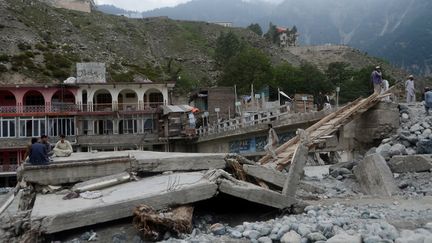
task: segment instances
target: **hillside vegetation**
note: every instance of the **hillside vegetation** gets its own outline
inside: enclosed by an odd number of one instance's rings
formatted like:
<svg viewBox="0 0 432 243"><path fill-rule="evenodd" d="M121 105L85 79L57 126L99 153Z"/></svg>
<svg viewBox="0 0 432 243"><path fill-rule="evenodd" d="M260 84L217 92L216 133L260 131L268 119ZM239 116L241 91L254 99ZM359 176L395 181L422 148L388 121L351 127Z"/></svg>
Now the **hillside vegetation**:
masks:
<svg viewBox="0 0 432 243"><path fill-rule="evenodd" d="M382 61L350 48L346 48L333 60L329 58L316 58L309 53L315 53L320 56L319 51L312 49L305 53L281 49L249 30L240 28L226 28L213 24L203 22L177 21L164 18L133 19L96 12L90 14L73 11L52 8L35 0L22 1L0 0L0 82L4 84L11 83L56 83L75 75L75 62L106 62L108 82L131 82L148 78L155 81L178 81L178 86L187 89L216 85L221 79L228 80L223 73L228 70L217 62L217 41L222 33L233 33L240 41L248 46L247 50L259 50L259 57L265 57L270 66L286 65L299 67L307 62L324 72L332 62L342 62L350 64L353 69L368 68L379 63L394 77L401 76L400 72ZM231 76L229 84L248 84L251 80L243 80L240 75L235 81ZM265 76L269 84L280 85L271 81L272 77ZM237 70L230 68L230 75L235 77ZM248 59L246 54L242 59Z"/></svg>

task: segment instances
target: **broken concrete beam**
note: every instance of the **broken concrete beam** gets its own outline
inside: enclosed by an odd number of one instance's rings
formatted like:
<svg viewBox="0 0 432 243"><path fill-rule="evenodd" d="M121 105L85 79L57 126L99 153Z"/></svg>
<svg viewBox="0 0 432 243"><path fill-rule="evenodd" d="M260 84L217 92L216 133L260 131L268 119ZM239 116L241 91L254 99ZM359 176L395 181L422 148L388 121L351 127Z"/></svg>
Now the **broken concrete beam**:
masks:
<svg viewBox="0 0 432 243"><path fill-rule="evenodd" d="M287 174L284 173L271 168L268 168L264 166L258 165L243 165L243 168L246 173L247 174L256 178L258 178L281 188L283 188L284 185L287 178ZM311 184L304 181L300 181L299 186L304 190L313 193L323 193L323 189Z"/></svg>
<svg viewBox="0 0 432 243"><path fill-rule="evenodd" d="M241 181L234 182L226 179L220 179L219 191L226 194L260 204L280 209L283 209L291 206L296 203L295 197L287 197L277 192L257 186L253 184Z"/></svg>
<svg viewBox="0 0 432 243"><path fill-rule="evenodd" d="M129 173L126 172L118 174L94 179L76 184L72 187L72 191L79 192L98 190L105 188L123 183L128 181L132 179Z"/></svg>
<svg viewBox="0 0 432 243"><path fill-rule="evenodd" d="M393 156L388 164L390 168L393 173L419 172L424 172L431 171L432 169L432 156L430 155L410 155L406 156Z"/></svg>
<svg viewBox="0 0 432 243"><path fill-rule="evenodd" d="M75 183L124 172L137 171L156 173L167 171L198 171L212 169L220 169L225 168L226 164L224 160L225 154L168 153L153 152L145 151L120 151L117 152L79 153L74 153L69 157L59 158L55 158L55 162L45 166L34 166L27 164L19 170L18 177L32 183L44 185L58 185L68 183Z"/></svg>
<svg viewBox="0 0 432 243"><path fill-rule="evenodd" d="M245 165L247 164L243 165L243 170L249 175L282 188L286 180L287 176L288 175L284 173L276 170L272 168L268 168L264 166L260 165Z"/></svg>
<svg viewBox="0 0 432 243"><path fill-rule="evenodd" d="M296 193L301 177L304 173L304 168L306 164L308 157L308 153L309 149L308 148L303 141L306 141L307 139L303 140L302 138L302 143L298 145L298 146L293 156L293 157L286 181L285 181L282 192L283 195L291 197L295 197Z"/></svg>
<svg viewBox="0 0 432 243"><path fill-rule="evenodd" d="M69 162L57 162L42 166L42 165L35 166L29 164L25 164L18 170L18 179L21 180L42 185L58 185L68 183L74 183L91 179L119 173L130 170L131 168L131 159L127 157L123 158L106 159L85 161Z"/></svg>
<svg viewBox="0 0 432 243"><path fill-rule="evenodd" d="M133 222L135 227L139 232L143 239L151 241L162 240L166 233L173 234L177 236L181 234L190 234L192 231L192 220L194 207L190 206L181 206L167 212L160 213L155 210L151 207L146 205L141 205L136 207L134 211L134 217Z"/></svg>
<svg viewBox="0 0 432 243"><path fill-rule="evenodd" d="M130 153L135 159L137 163L133 165L133 169L137 171L148 172L156 172L154 173L169 171L197 171L213 169L223 169L227 166L224 160L227 154L216 154L182 153L172 153L150 152L144 152L134 151Z"/></svg>
<svg viewBox="0 0 432 243"><path fill-rule="evenodd" d="M353 170L363 192L363 193L371 195L380 196L390 196L400 191L396 184L392 173L385 160L381 155L377 154L373 154L367 156L355 166Z"/></svg>
<svg viewBox="0 0 432 243"><path fill-rule="evenodd" d="M49 234L115 220L132 216L134 208L138 205L143 204L151 206L156 210L162 209L174 205L183 205L211 198L217 193L217 184L206 179L203 173L197 172L191 172L189 173L177 173L169 175L163 175L145 178L139 181L127 183L100 190L103 196L100 198L91 200L80 198L69 200L62 200L63 195L47 194L49 195L37 195L31 215L31 222L40 221L40 228L34 230ZM33 222L32 225L38 225Z"/></svg>

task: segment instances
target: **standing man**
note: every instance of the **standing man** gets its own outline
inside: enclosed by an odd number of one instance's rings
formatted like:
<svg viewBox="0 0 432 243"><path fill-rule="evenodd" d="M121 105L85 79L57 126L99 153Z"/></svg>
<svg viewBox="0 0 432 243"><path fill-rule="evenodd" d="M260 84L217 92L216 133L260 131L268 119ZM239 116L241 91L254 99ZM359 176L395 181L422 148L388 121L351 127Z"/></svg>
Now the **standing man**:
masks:
<svg viewBox="0 0 432 243"><path fill-rule="evenodd" d="M382 80L382 84L381 93L379 94L384 94L388 91L389 87L389 84L388 80L384 79ZM388 101L388 102L390 101L390 97L388 96L384 98L383 97L382 101Z"/></svg>
<svg viewBox="0 0 432 243"><path fill-rule="evenodd" d="M428 117L429 113L429 109L432 109L432 91L429 87L425 88L425 92L424 96L425 102L424 106L425 105L426 114Z"/></svg>
<svg viewBox="0 0 432 243"><path fill-rule="evenodd" d="M272 126L272 124L268 124L268 129L269 127L268 134L268 142L266 146L264 148L268 155L271 155L273 159L277 159L277 154L276 156L275 148L279 142L278 136Z"/></svg>
<svg viewBox="0 0 432 243"><path fill-rule="evenodd" d="M405 84L407 100L407 103L414 103L416 100L415 94L414 77L413 75L410 75L408 79Z"/></svg>
<svg viewBox="0 0 432 243"><path fill-rule="evenodd" d="M381 93L382 77L381 67L380 66L376 66L375 70L372 72L371 77L371 82L373 83L374 89L374 93L380 94Z"/></svg>

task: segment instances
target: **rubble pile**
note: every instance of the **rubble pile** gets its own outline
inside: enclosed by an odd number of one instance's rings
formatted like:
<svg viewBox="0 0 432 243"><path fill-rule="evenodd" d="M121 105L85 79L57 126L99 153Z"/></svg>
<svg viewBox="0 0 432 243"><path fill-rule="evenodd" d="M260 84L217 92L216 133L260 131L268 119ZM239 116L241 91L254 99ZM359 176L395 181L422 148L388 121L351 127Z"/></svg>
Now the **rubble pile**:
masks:
<svg viewBox="0 0 432 243"><path fill-rule="evenodd" d="M370 204L358 206L345 206L338 203L329 206L317 205L306 206L304 214L285 216L263 222L244 222L243 224L232 227L218 223L214 225L210 225L206 228L195 228L192 234L188 235L181 235L182 239L169 239L164 242L220 242L238 239L243 239L248 241L266 243L275 242L327 242L331 243L344 242L362 242L366 243L387 242L403 243L404 242L429 242L432 237L432 222L428 222L414 230L399 230L391 224L400 219L409 220L423 219L426 220L432 220L432 209L408 210L396 211L397 207L399 206L397 200L390 205L374 205ZM393 219L393 221L386 220Z"/></svg>
<svg viewBox="0 0 432 243"><path fill-rule="evenodd" d="M432 116L426 116L423 105L420 103L409 105L399 104L401 126L397 134L389 138L383 140L380 146L375 150L387 159L389 159L394 156L401 155L428 154L432 154Z"/></svg>

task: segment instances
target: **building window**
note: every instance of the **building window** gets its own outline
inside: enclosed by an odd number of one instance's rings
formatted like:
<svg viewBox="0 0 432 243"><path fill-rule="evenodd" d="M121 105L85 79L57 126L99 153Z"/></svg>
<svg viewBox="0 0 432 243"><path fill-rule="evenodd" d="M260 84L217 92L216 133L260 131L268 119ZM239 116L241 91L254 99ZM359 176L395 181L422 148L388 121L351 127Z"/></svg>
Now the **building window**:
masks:
<svg viewBox="0 0 432 243"><path fill-rule="evenodd" d="M0 127L1 125L0 132L0 137L5 138L15 137L16 122L15 119L10 119L0 118Z"/></svg>
<svg viewBox="0 0 432 243"><path fill-rule="evenodd" d="M48 125L49 136L58 136L62 134L66 136L74 136L75 134L75 119L72 117L61 117L57 118L49 118L49 127Z"/></svg>
<svg viewBox="0 0 432 243"><path fill-rule="evenodd" d="M95 134L104 135L113 134L113 122L110 120L98 120L94 122Z"/></svg>
<svg viewBox="0 0 432 243"><path fill-rule="evenodd" d="M40 118L33 117L29 118L19 118L19 125L20 131L19 136L22 137L39 137L42 135L46 134L46 119L44 118Z"/></svg>
<svg viewBox="0 0 432 243"><path fill-rule="evenodd" d="M121 120L119 123L119 134L134 134L138 133L138 129L137 120L133 119L129 119L127 120Z"/></svg>

